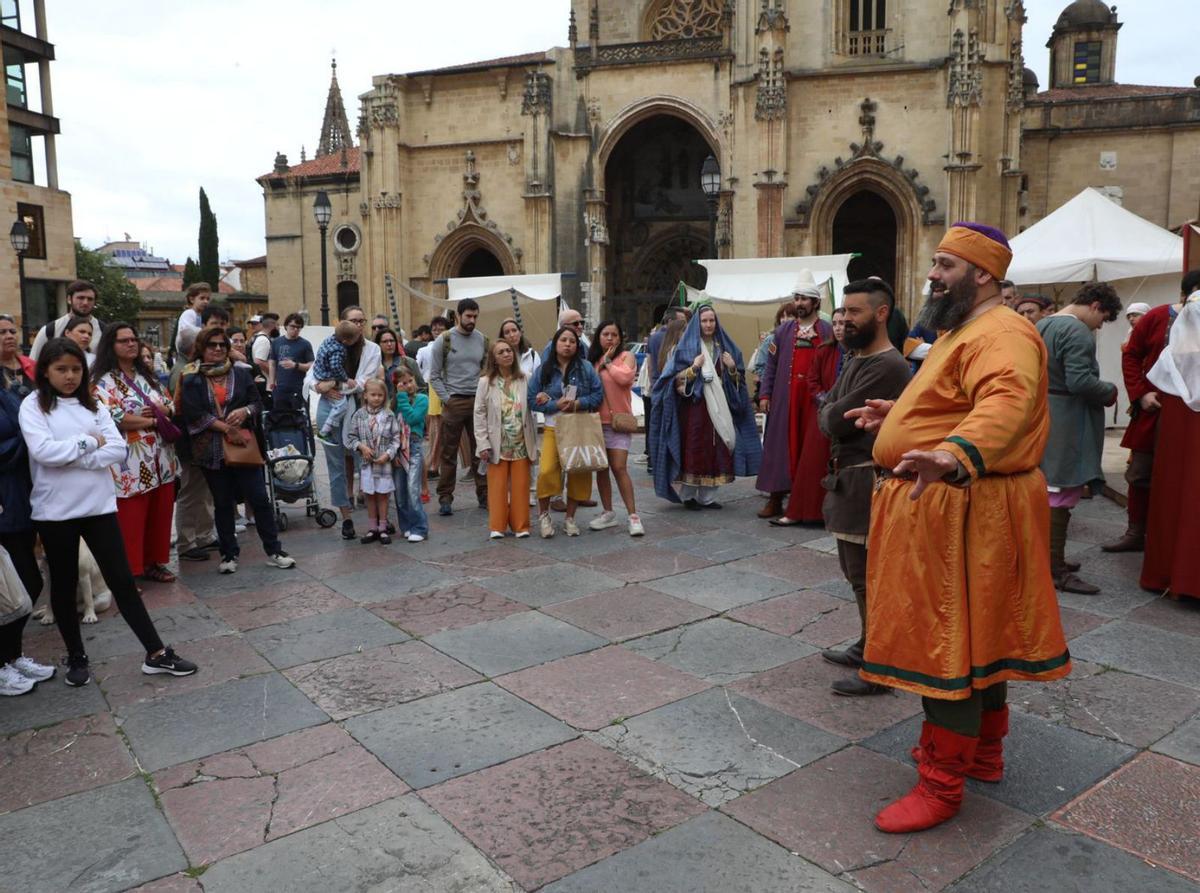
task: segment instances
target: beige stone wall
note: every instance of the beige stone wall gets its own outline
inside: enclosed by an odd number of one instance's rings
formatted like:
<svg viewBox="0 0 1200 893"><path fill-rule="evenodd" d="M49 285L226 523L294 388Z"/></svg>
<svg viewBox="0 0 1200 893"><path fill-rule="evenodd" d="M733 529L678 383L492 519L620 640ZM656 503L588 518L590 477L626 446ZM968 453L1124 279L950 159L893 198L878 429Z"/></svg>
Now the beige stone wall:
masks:
<svg viewBox="0 0 1200 893"><path fill-rule="evenodd" d="M25 262L25 276L31 280L49 280L59 284L60 304L65 293L61 285L76 277L70 193L5 179L0 181L0 220L5 221L0 249L0 312L9 313L20 321L20 302L18 260L8 240L8 228L15 219L18 203L40 205L43 210L47 255L45 259L28 258ZM8 149L0 145L0 154L6 171L10 172ZM0 131L3 135L2 141L7 144L8 126L2 125Z"/></svg>
<svg viewBox="0 0 1200 893"><path fill-rule="evenodd" d="M267 267L242 267L240 278L242 291L252 294L268 295L268 282ZM289 310L285 312L293 312Z"/></svg>

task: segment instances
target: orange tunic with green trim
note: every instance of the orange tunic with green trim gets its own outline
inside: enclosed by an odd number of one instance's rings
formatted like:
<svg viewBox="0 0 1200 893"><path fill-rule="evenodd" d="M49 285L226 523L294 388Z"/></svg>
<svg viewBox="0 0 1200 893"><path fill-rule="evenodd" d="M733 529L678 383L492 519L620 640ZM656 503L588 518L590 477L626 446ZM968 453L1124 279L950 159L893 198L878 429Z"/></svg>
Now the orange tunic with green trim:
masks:
<svg viewBox="0 0 1200 893"><path fill-rule="evenodd" d="M1046 347L1034 328L1006 307L998 307L938 338L920 370L886 417L875 442L874 459L879 467L893 469L907 450L945 450L953 454L971 476L968 486L932 483L915 502L909 498L915 482L894 478L880 479L873 497L868 549L867 598L868 620L862 678L937 699L966 700L973 691L1006 680L1051 680L1069 675L1070 663L1049 562L1049 510L1045 479L1038 467L1049 435Z"/></svg>

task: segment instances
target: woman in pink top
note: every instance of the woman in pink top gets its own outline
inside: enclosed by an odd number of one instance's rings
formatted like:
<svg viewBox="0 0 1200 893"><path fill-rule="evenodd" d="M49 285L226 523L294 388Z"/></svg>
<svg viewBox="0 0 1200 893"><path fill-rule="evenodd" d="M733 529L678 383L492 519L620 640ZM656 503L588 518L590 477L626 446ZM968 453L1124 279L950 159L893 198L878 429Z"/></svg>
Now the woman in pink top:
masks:
<svg viewBox="0 0 1200 893"><path fill-rule="evenodd" d="M590 522L589 529L600 530L616 526L617 522L613 508L611 474L615 479L628 514L630 536L644 535L644 528L636 510L633 484L627 469L628 455L632 438L631 432L616 432L612 426L613 413L632 413L632 389L637 376L637 361L633 354L624 349L624 334L616 321L604 321L596 328L589 351L589 359L593 364L603 384L604 398L599 411L602 424L610 471L597 472L597 484L604 512Z"/></svg>

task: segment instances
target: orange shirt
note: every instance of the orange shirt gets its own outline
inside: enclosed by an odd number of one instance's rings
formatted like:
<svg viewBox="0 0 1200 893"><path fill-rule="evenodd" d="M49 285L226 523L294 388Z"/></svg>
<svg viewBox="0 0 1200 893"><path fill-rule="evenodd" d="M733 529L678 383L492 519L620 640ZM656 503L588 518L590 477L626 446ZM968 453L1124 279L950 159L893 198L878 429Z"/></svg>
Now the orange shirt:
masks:
<svg viewBox="0 0 1200 893"><path fill-rule="evenodd" d="M604 399L599 410L602 424L611 424L612 412L632 413L632 388L637 376L636 360L630 352L623 351L601 370L598 361L596 367L604 389ZM632 368L627 364L632 360Z"/></svg>

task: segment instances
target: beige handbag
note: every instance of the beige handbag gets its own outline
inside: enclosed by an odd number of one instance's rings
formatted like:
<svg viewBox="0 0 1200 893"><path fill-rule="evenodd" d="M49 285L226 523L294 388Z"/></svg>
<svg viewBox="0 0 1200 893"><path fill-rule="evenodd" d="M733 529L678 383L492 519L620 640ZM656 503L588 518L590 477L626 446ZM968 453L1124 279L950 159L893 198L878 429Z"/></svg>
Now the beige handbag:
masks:
<svg viewBox="0 0 1200 893"><path fill-rule="evenodd" d="M559 413L555 415L555 439L561 468L565 473L592 472L608 469L607 451L605 447L601 422L598 413Z"/></svg>

